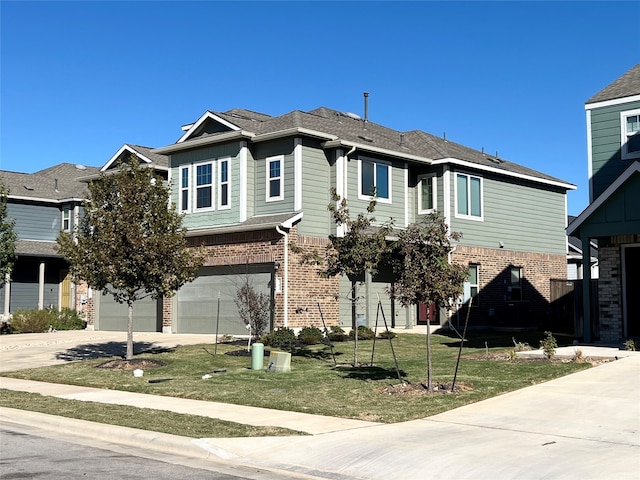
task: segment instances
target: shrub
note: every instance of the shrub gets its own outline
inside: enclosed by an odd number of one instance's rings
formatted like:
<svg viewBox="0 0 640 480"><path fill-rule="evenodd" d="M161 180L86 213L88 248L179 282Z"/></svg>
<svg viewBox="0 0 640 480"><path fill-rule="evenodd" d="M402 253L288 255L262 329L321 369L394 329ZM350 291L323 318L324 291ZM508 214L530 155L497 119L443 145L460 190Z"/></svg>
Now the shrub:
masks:
<svg viewBox="0 0 640 480"><path fill-rule="evenodd" d="M277 329L262 337L262 342L266 345L273 347L280 348L284 350L292 350L296 343L296 336L293 330L287 327L283 327Z"/></svg>
<svg viewBox="0 0 640 480"><path fill-rule="evenodd" d="M374 338L375 334L372 329L366 326L360 325L362 326L358 326L357 330L358 334L358 340L370 340ZM349 334L350 338L355 338L355 333L353 329Z"/></svg>
<svg viewBox="0 0 640 480"><path fill-rule="evenodd" d="M39 333L48 331L52 329L59 330L78 330L86 328L86 324L82 319L79 313L72 309L65 308L60 311L53 309L46 309L40 310L36 309L24 310L19 310L13 313L10 325L12 333Z"/></svg>
<svg viewBox="0 0 640 480"><path fill-rule="evenodd" d="M33 309L31 310L19 310L13 313L11 320L11 326L13 333L39 333L48 331L55 321L56 317L54 311L49 309L41 310Z"/></svg>
<svg viewBox="0 0 640 480"><path fill-rule="evenodd" d="M86 328L86 322L82 319L80 314L76 311L72 309L68 308L62 308L57 314L52 324L53 328L57 330L81 330Z"/></svg>
<svg viewBox="0 0 640 480"><path fill-rule="evenodd" d="M540 347L544 352L544 354L547 359L551 359L555 354L555 350L558 346L555 338L550 331L544 331L545 338L540 341Z"/></svg>
<svg viewBox="0 0 640 480"><path fill-rule="evenodd" d="M624 345L624 349L627 351L636 351L636 345L633 339L629 339L625 341Z"/></svg>
<svg viewBox="0 0 640 480"><path fill-rule="evenodd" d="M302 343L309 345L313 345L321 343L324 339L324 335L322 331L318 328L314 326L310 326L302 328L298 335L298 340Z"/></svg>
<svg viewBox="0 0 640 480"><path fill-rule="evenodd" d="M392 339L397 337L397 335L395 332L388 330L382 330L378 335L379 338L385 339L390 338Z"/></svg>
<svg viewBox="0 0 640 480"><path fill-rule="evenodd" d="M329 340L338 342L342 342L346 340L348 336L344 330L339 326L334 325L330 327L330 331L328 335Z"/></svg>

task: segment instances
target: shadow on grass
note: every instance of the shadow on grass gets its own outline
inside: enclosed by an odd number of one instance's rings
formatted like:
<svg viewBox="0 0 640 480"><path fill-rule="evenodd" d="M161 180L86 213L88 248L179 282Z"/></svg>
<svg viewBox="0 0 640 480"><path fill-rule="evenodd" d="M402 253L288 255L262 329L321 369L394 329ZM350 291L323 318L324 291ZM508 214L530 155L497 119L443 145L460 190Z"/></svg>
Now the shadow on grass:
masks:
<svg viewBox="0 0 640 480"><path fill-rule="evenodd" d="M108 357L119 356L123 357L126 356L126 342L114 342L94 343L79 345L56 354L56 360L73 361L93 359ZM161 347L149 342L134 342L134 355L144 354L153 354L171 352L175 350L174 348Z"/></svg>
<svg viewBox="0 0 640 480"><path fill-rule="evenodd" d="M337 367L335 370L346 373L343 378L347 378L366 381L371 380L398 379L398 373L394 368L389 369L373 366L347 367ZM400 376L403 377L407 376L406 372L400 369Z"/></svg>
<svg viewBox="0 0 640 480"><path fill-rule="evenodd" d="M527 344L533 348L538 348L540 341L544 339L545 335L542 331L499 332L492 330L478 331L467 332L464 344L464 348L504 348L515 347L515 343L523 344ZM460 338L455 332L447 330L441 330L436 334L453 339L442 344L448 347L459 348L460 344ZM566 346L571 345L575 337L570 335L553 333L558 343L558 346Z"/></svg>
<svg viewBox="0 0 640 480"><path fill-rule="evenodd" d="M301 347L292 351L292 356L296 356L325 361L333 360L333 356L330 347L326 347L320 350L306 347ZM336 359L344 354L341 352L335 352Z"/></svg>

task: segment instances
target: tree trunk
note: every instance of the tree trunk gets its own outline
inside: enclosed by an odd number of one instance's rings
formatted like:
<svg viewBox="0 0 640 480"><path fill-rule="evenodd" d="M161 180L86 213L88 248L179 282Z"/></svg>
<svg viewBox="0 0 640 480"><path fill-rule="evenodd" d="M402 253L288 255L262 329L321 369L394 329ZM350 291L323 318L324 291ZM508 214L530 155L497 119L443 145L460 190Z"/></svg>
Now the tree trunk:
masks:
<svg viewBox="0 0 640 480"><path fill-rule="evenodd" d="M431 351L431 344L430 323L427 319L426 351L427 357L427 388L429 392L433 392L432 378L432 374Z"/></svg>
<svg viewBox="0 0 640 480"><path fill-rule="evenodd" d="M134 355L133 342L133 305L130 304L128 307L128 320L127 339L127 343L126 360L132 360Z"/></svg>

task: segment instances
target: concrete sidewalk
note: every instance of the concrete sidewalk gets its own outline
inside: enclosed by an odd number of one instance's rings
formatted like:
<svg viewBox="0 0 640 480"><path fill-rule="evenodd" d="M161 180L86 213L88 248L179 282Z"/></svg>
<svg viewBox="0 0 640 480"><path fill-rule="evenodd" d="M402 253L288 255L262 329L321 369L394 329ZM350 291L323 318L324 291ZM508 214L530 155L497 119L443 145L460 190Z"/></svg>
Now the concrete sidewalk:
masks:
<svg viewBox="0 0 640 480"><path fill-rule="evenodd" d="M578 346L558 348L557 355L571 358L578 347L586 357L599 358L610 355L619 359L574 374L420 420L387 425L260 409L245 411L245 407L177 399L166 400L153 396L153 407L232 420L236 414L242 423L276 425L310 432L314 436L216 439L191 439L4 408L0 409L0 420L54 429L75 436L83 434L104 440L188 456L231 462L313 478L332 479L422 479L426 478L485 479L640 479L640 353L597 347ZM60 350L82 352L81 346L99 342L98 333L105 342L121 342L123 333L86 332L78 336L75 348L70 337L32 337L22 345L6 348L6 336L0 340L0 361L4 363L7 352L21 352L36 361L44 361L36 352L58 363ZM145 395L21 381L1 378L0 387L34 391L64 397L144 406L149 401ZM148 340L154 345L202 343L202 336L170 338L165 334L151 335ZM15 366L22 363L9 355L9 363ZM530 351L530 355L541 355L541 351ZM137 334L136 341L142 341L143 334ZM204 343L213 343L210 336Z"/></svg>

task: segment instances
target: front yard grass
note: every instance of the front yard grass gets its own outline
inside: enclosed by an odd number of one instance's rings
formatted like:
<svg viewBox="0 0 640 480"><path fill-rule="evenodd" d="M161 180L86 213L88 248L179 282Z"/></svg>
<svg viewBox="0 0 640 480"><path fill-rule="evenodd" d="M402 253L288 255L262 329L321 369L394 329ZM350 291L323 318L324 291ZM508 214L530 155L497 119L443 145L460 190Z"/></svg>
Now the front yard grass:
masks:
<svg viewBox="0 0 640 480"><path fill-rule="evenodd" d="M399 383L388 340L376 339L373 366L355 368L350 365L353 360L353 342L333 343L339 367L335 368L330 349L325 345L312 346L293 353L290 373L269 373L263 370L251 370L251 357L227 354L247 349L245 344L218 344L217 355L211 355L213 345L200 345L179 347L173 350L143 353L135 357L164 362L163 367L144 369L144 377L134 377L131 370L96 368L110 359L88 360L61 365L3 373L10 377L212 401L390 423L426 417L451 409L555 378L589 367L589 363L508 360L507 352L513 349L511 335L473 334L465 345L456 384L470 387L459 392L412 396L393 395L385 392L385 388ZM401 334L392 343L404 381L414 384L426 381L425 335ZM434 379L442 383L450 383L453 376L459 343L458 339L439 335L432 335L432 359ZM372 341L359 341L359 362L371 362ZM532 346L544 336L540 333L530 339ZM265 347L265 369L268 362L269 347ZM208 373L212 378L202 379Z"/></svg>

